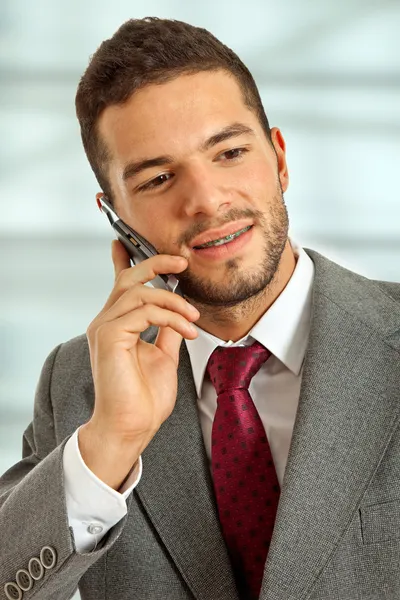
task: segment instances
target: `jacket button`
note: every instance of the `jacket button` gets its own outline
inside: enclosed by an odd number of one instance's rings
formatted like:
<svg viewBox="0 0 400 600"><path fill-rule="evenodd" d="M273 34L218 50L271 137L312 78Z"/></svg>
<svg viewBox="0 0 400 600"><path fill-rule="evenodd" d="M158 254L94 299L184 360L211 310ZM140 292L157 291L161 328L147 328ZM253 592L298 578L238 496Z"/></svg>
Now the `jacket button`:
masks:
<svg viewBox="0 0 400 600"><path fill-rule="evenodd" d="M48 546L44 546L41 551L40 554L40 559L42 564L45 569L50 569L54 567L56 563L57 556L56 552L52 547Z"/></svg>
<svg viewBox="0 0 400 600"><path fill-rule="evenodd" d="M5 584L4 588L7 600L22 600L22 596L23 596L21 589L13 582L9 582Z"/></svg>
<svg viewBox="0 0 400 600"><path fill-rule="evenodd" d="M26 591L30 590L33 586L33 580L31 576L28 571L24 569L21 569L17 571L16 577L16 581L21 590Z"/></svg>
<svg viewBox="0 0 400 600"><path fill-rule="evenodd" d="M35 581L39 580L43 577L44 573L44 568L42 564L39 559L39 558L34 557L32 558L31 558L28 564L28 569L30 574Z"/></svg>

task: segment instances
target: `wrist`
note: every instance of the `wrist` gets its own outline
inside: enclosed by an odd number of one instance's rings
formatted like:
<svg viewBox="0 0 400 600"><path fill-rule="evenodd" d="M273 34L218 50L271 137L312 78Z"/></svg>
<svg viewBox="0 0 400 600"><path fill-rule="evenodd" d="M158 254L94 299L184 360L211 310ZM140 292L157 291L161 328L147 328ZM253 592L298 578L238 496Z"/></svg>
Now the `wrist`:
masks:
<svg viewBox="0 0 400 600"><path fill-rule="evenodd" d="M138 460L144 446L138 439L127 439L100 430L90 422L80 426L78 433L78 443L79 449L82 459L88 468L101 480L114 490L119 490L128 476L133 467Z"/></svg>

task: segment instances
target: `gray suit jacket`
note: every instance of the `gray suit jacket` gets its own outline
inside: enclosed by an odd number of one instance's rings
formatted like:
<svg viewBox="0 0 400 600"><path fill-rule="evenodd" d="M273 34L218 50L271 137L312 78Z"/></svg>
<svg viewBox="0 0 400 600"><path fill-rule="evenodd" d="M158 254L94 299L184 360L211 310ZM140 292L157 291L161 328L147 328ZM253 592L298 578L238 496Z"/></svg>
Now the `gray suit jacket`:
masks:
<svg viewBox="0 0 400 600"><path fill-rule="evenodd" d="M400 592L400 284L370 280L339 266L313 250L305 249L316 266L311 331L305 359L301 392L273 536L265 568L261 600L399 600ZM106 536L94 553L77 554L68 524L63 485L62 454L65 443L76 428L89 419L95 403L86 337L81 336L55 348L45 363L37 389L33 419L23 436L23 460L10 469L0 481L0 599L5 598L4 583L14 580L18 569L27 568L32 557L39 557L42 548L49 545L57 555L56 563L22 595L24 599L47 600L67 600L79 584L83 600L238 600L238 596L219 525L210 474L197 413L196 394L185 342L181 347L176 408L143 453L143 479L128 500L128 514ZM142 337L153 342L157 328L150 327Z"/></svg>

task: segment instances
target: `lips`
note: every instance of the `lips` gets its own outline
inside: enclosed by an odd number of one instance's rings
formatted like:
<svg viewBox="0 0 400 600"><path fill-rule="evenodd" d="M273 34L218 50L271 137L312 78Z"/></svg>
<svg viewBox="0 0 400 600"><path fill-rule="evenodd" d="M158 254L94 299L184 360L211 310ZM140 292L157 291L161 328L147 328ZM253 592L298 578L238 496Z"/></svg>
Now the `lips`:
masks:
<svg viewBox="0 0 400 600"><path fill-rule="evenodd" d="M193 248L196 246L202 245L212 241L215 241L219 239L235 233L253 224L253 223L246 220L236 221L227 225L224 227L217 229L210 230L202 234L196 238L191 242L191 247Z"/></svg>

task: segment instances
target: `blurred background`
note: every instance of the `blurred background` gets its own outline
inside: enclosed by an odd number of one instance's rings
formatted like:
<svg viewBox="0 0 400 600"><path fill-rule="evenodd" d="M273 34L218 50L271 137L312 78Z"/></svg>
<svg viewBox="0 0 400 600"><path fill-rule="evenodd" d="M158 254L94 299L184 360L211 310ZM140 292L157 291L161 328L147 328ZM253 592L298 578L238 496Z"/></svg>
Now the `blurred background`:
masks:
<svg viewBox="0 0 400 600"><path fill-rule="evenodd" d="M256 78L271 125L280 127L286 139L291 185L285 197L291 219L290 237L351 269L371 278L400 281L400 206L397 186L400 158L400 0L329 0L245 1L119 0L108 3L91 0L0 0L0 194L0 472L20 458L22 433L31 419L34 393L43 361L55 345L84 332L107 298L114 280L110 253L111 229L95 205L96 182L83 151L74 108L75 89L93 51L127 19L154 16L179 19L210 30L241 57Z"/></svg>

